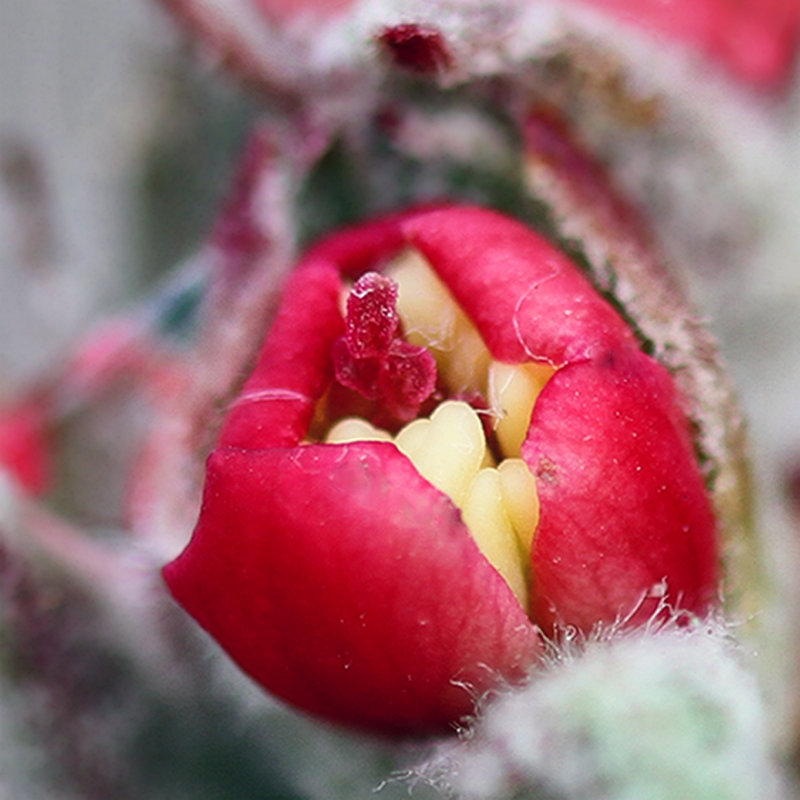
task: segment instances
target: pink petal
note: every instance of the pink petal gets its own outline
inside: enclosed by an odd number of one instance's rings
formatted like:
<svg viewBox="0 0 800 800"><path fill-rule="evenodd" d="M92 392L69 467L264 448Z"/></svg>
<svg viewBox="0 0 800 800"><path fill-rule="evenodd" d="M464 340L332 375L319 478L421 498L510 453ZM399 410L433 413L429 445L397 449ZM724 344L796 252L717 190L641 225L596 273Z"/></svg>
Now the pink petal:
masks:
<svg viewBox="0 0 800 800"><path fill-rule="evenodd" d="M523 455L536 476L542 512L533 547L532 618L549 630L556 621L589 631L596 622L609 622L633 614L631 624L648 620L662 598L678 608L703 613L716 599L718 569L715 521L686 422L667 371L640 351L609 352L603 359L566 366L551 379L538 400Z"/></svg>
<svg viewBox="0 0 800 800"><path fill-rule="evenodd" d="M210 458L202 514L190 546L164 572L173 595L254 679L293 705L338 721L395 732L440 729L472 710L472 691L483 692L500 678L520 679L541 650L538 635L502 577L481 556L451 501L425 481L392 444L361 443L247 451L223 447Z"/></svg>
<svg viewBox="0 0 800 800"><path fill-rule="evenodd" d="M231 410L222 435L221 444L254 448L297 444L306 435L317 401L332 378L331 349L335 340L344 333L344 324L337 304L342 284L336 268L323 262L308 260L292 274L286 288L280 310L266 340L255 368Z"/></svg>
<svg viewBox="0 0 800 800"><path fill-rule="evenodd" d="M617 313L595 290L570 259L545 239L517 221L485 209L464 206L418 213L403 222L403 230L410 243L423 253L477 327L494 357L511 363L537 359L558 365L602 351L623 342L634 344L635 339L628 326Z"/></svg>
<svg viewBox="0 0 800 800"><path fill-rule="evenodd" d="M335 16L344 12L346 8L352 4L353 0L251 0L252 5L271 22L278 25L285 25L297 17L309 16L324 19Z"/></svg>
<svg viewBox="0 0 800 800"><path fill-rule="evenodd" d="M713 514L684 415L667 371L641 352L630 328L568 258L520 224L483 209L455 208L420 214L402 224L408 237L425 255L476 324L494 356L507 362L541 358L561 367L538 400L523 455L537 476L542 513L533 551L533 620L550 630L556 620L584 628L625 615L666 580L667 600L687 610L703 612L714 599L718 577L716 532ZM632 623L643 621L659 601L654 597L643 603Z"/></svg>
<svg viewBox="0 0 800 800"><path fill-rule="evenodd" d="M800 41L800 5L794 0L667 0L581 0L602 8L655 33L662 33L696 47L721 63L734 74L750 83L769 88L785 83L791 75Z"/></svg>

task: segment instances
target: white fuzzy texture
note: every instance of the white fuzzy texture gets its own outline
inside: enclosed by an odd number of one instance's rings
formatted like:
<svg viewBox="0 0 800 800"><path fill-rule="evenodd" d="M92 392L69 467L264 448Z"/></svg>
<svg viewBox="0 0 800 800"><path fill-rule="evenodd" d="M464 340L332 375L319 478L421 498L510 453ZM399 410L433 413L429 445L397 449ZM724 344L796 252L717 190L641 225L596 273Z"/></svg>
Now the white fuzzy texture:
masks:
<svg viewBox="0 0 800 800"><path fill-rule="evenodd" d="M763 707L757 683L722 626L712 623L689 628L598 637L578 649L571 645L554 650L552 665L534 676L526 688L506 692L487 704L457 744L443 744L435 757L419 771L422 777L445 793L473 800L523 797L607 800L744 800L776 798L782 795L769 755Z"/></svg>

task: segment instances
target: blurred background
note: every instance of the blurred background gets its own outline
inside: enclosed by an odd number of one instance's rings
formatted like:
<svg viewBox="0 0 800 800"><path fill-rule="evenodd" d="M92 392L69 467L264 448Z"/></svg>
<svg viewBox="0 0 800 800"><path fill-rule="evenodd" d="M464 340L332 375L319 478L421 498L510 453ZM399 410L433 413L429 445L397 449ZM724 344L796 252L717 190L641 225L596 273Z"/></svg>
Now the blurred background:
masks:
<svg viewBox="0 0 800 800"><path fill-rule="evenodd" d="M7 0L0 10L1 49L0 56L0 133L2 300L2 382L30 375L52 361L72 337L98 319L131 303L198 245L215 212L253 109L239 89L193 64L172 23L155 3L84 0L65 6L45 0Z"/></svg>

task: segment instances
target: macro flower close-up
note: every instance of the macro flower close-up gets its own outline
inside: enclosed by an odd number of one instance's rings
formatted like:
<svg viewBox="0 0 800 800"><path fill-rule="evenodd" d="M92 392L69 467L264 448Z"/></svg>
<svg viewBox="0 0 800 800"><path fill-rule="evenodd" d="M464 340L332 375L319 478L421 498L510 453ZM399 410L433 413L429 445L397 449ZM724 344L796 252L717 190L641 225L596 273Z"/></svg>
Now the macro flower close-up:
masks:
<svg viewBox="0 0 800 800"><path fill-rule="evenodd" d="M0 798L4 800L403 800L792 800L800 795L800 528L800 359L797 336L800 238L800 4L794 0L136 0L122 3L8 0L0 6Z"/></svg>
<svg viewBox="0 0 800 800"><path fill-rule="evenodd" d="M718 601L718 556L714 514L695 453L688 417L668 371L645 353L630 326L565 254L517 221L478 207L448 206L402 213L335 234L310 250L289 278L278 313L251 375L233 403L209 465L203 506L193 542L165 572L172 593L259 683L302 708L345 722L391 730L416 730L453 723L470 712L472 699L501 679L520 680L542 651L541 635L555 636L568 625L589 633L599 623L641 624L660 612L704 614Z"/></svg>

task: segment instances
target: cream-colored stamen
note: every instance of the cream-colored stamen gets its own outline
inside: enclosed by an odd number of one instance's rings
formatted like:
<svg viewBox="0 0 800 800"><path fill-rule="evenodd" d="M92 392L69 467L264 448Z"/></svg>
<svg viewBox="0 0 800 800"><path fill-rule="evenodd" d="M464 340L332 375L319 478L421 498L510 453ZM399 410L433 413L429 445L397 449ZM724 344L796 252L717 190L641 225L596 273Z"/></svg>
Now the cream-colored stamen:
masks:
<svg viewBox="0 0 800 800"><path fill-rule="evenodd" d="M491 409L496 418L495 431L501 450L505 456L515 458L520 456L521 446L525 439L530 423L533 407L540 392L553 372L551 367L528 363L524 364L509 364L493 360L488 371L488 398Z"/></svg>
<svg viewBox="0 0 800 800"><path fill-rule="evenodd" d="M487 374L492 358L478 331L465 315L461 314L456 320L454 339L454 345L450 351L442 355L441 370L443 377L451 391L456 394L475 392L483 393L486 384Z"/></svg>
<svg viewBox="0 0 800 800"><path fill-rule="evenodd" d="M525 576L528 570L527 559L522 550L504 502L501 477L497 469L481 469L471 482L462 511L462 517L482 553L504 578L524 608L528 606L528 590Z"/></svg>
<svg viewBox="0 0 800 800"><path fill-rule="evenodd" d="M414 250L406 250L387 269L386 274L398 283L397 308L407 340L413 344L426 347L435 358L440 377L452 394L457 394L482 391L485 385L487 371L491 356L475 326L454 300L449 291L420 253Z"/></svg>
<svg viewBox="0 0 800 800"><path fill-rule="evenodd" d="M470 483L480 468L484 458L485 440L482 425L475 411L466 403L459 401L445 401L434 411L427 427L410 423L414 427L410 433L402 431L398 435L398 447L403 450L422 475L432 484L450 497L459 508L463 505ZM409 446L409 439L414 439L416 445Z"/></svg>
<svg viewBox="0 0 800 800"><path fill-rule="evenodd" d="M399 450L413 462L418 451L424 447L428 439L431 422L430 418L419 418L409 423L399 431L395 439L395 443Z"/></svg>
<svg viewBox="0 0 800 800"><path fill-rule="evenodd" d="M428 263L417 250L406 250L385 271L398 285L397 311L404 326L405 338L412 344L426 347L434 351L444 352L452 349L456 318L460 310L453 301L447 288L438 278Z"/></svg>
<svg viewBox="0 0 800 800"><path fill-rule="evenodd" d="M511 458L502 460L498 467L498 472L504 505L523 552L530 553L534 535L539 519L539 503L535 479L527 465L522 459Z"/></svg>
<svg viewBox="0 0 800 800"><path fill-rule="evenodd" d="M357 417L349 417L341 420L332 427L324 440L329 443L347 443L357 441L391 441L392 437L389 433L370 424L367 420Z"/></svg>

